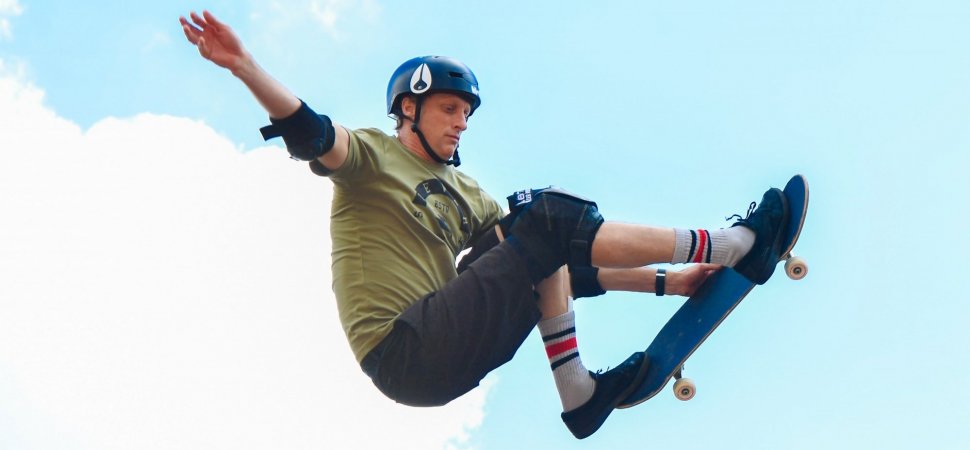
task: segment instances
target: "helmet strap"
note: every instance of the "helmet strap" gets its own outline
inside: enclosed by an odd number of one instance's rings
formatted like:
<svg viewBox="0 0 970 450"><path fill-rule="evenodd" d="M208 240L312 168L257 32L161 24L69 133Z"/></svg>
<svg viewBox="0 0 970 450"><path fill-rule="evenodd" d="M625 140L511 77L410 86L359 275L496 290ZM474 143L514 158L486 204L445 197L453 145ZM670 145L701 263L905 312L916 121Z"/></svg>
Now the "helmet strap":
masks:
<svg viewBox="0 0 970 450"><path fill-rule="evenodd" d="M443 159L432 150L424 135L420 130L418 126L420 118L423 100L423 96L415 96L415 114L414 119L412 122L411 129L418 137L426 153L435 161L441 164L450 165L457 167L461 164L457 145L452 159L448 160Z"/></svg>

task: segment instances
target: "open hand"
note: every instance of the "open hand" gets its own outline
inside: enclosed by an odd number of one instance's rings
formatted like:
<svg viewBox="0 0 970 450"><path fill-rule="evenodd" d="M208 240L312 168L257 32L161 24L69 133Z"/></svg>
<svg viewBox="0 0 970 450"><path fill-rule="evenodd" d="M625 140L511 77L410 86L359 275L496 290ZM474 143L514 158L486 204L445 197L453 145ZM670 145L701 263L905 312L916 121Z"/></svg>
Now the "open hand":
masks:
<svg viewBox="0 0 970 450"><path fill-rule="evenodd" d="M229 26L219 21L209 11L203 11L201 17L193 11L190 15L192 23L181 15L179 19L185 35L189 42L198 47L201 56L220 66L235 72L249 57L239 38Z"/></svg>

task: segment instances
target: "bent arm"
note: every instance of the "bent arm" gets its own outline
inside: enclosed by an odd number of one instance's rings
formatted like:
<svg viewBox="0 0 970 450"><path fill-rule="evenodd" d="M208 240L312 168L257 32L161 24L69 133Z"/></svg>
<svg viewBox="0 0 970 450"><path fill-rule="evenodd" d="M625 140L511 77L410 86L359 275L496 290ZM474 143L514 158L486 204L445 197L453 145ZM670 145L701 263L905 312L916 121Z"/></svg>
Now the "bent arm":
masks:
<svg viewBox="0 0 970 450"><path fill-rule="evenodd" d="M601 268L598 272L598 280L604 290L609 291L620 291L650 293L656 292L656 279L657 269L648 267L627 269L613 269ZM721 266L710 264L694 264L680 271L667 271L666 294L690 297L708 277L721 268Z"/></svg>

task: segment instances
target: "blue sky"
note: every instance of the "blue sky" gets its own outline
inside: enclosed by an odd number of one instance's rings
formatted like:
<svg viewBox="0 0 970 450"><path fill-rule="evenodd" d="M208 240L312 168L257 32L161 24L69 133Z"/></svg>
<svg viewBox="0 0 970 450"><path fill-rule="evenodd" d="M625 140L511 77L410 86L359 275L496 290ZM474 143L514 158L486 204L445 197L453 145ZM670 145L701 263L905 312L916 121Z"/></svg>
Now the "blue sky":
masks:
<svg viewBox="0 0 970 450"><path fill-rule="evenodd" d="M961 1L677 2L481 2L350 0L159 2L134 7L115 1L88 2L0 0L0 204L7 218L0 231L0 381L0 448L375 448L392 442L402 448L606 448L965 448L970 444L968 307L960 258L970 251L967 229L970 155L970 5ZM381 399L356 369L334 318L328 271L329 243L297 239L292 223L327 224L329 185L259 140L266 116L239 81L200 58L180 33L177 16L206 7L237 30L261 65L315 108L347 126L393 128L383 112L387 77L401 61L422 54L449 54L471 65L481 84L483 102L462 138L462 168L498 199L519 188L557 184L596 200L607 219L682 227L714 227L796 173L807 175L813 199L797 252L809 260L810 275L799 283L780 275L753 292L686 365L699 393L686 404L665 393L635 408L616 412L595 436L575 442L559 420L559 404L540 340L532 335L512 361L495 372L485 388L440 411L404 409ZM613 293L576 302L580 350L587 367L604 369L645 347L678 305L678 299Z"/></svg>

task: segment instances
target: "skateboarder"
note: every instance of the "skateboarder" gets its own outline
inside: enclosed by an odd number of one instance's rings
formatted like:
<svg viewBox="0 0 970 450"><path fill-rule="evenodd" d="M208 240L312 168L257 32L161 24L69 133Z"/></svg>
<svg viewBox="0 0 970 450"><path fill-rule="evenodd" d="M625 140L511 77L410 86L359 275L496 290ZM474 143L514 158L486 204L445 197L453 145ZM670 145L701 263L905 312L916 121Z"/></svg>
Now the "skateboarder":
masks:
<svg viewBox="0 0 970 450"><path fill-rule="evenodd" d="M389 79L386 112L397 120L395 137L374 129L349 130L313 110L257 65L232 30L208 12L179 18L186 36L204 58L226 69L246 85L269 114L272 125L261 130L265 138L282 137L292 158L308 162L313 173L331 178L334 188L331 221L333 287L342 324L357 361L379 390L396 402L416 406L441 406L473 389L487 373L510 360L531 330L538 325L563 405L562 419L573 434L582 439L596 431L615 407L636 388L646 371L642 351L607 372L588 372L579 358L566 278L570 278L576 295L593 295L612 288L689 295L715 268L726 264L760 283L770 277L778 257L778 237L787 212L779 190L767 191L760 207L735 227L714 231L672 229L604 221L593 202L556 189L522 191L511 196L509 214L471 178L457 170L459 141L481 101L477 81L471 70L456 59L426 56L405 61ZM701 264L668 273L641 267L665 262ZM456 269L455 257L466 248L472 249ZM650 279L630 284L629 276L652 274ZM307 240L320 237L316 230L304 230Z"/></svg>

